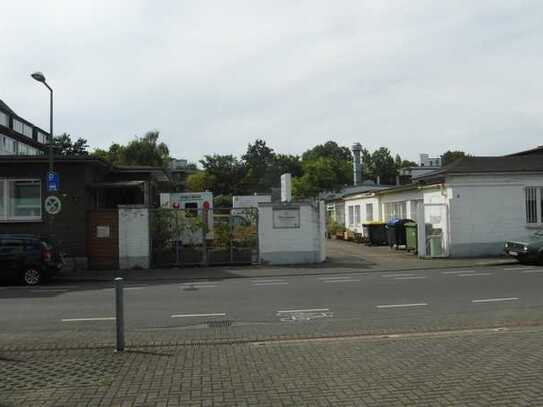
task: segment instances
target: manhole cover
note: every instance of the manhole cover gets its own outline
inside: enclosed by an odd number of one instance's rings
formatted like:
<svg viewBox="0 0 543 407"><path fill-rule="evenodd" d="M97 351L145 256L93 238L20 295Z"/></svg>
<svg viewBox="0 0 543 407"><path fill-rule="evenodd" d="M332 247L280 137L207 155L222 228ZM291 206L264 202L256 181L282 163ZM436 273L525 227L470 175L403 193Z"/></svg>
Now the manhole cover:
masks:
<svg viewBox="0 0 543 407"><path fill-rule="evenodd" d="M208 328L222 328L229 327L232 325L233 321L229 320L223 320L221 321L208 321L207 324Z"/></svg>

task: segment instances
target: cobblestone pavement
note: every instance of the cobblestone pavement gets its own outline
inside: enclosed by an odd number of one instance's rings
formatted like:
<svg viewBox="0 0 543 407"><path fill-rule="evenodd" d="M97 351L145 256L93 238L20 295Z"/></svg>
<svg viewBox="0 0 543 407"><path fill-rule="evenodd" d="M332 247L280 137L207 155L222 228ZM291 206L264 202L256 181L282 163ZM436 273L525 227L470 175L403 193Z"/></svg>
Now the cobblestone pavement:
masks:
<svg viewBox="0 0 543 407"><path fill-rule="evenodd" d="M543 328L532 327L500 331L492 330L431 334L417 334L392 337L338 338L319 340L297 340L226 344L134 347L123 353L115 353L110 349L35 351L5 351L0 353L0 407L29 406L55 407L70 406L152 406L383 406L465 406L500 405L543 406Z"/></svg>

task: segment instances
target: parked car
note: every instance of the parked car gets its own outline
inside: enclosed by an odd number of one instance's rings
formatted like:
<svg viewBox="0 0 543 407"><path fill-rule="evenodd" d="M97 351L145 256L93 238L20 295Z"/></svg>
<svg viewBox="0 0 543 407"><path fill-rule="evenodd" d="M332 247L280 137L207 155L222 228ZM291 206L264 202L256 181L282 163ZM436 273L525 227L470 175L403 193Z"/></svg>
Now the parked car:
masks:
<svg viewBox="0 0 543 407"><path fill-rule="evenodd" d="M0 279L10 281L19 281L27 285L36 285L54 276L62 267L64 263L58 245L49 239L27 234L0 234Z"/></svg>
<svg viewBox="0 0 543 407"><path fill-rule="evenodd" d="M520 263L525 264L536 263L543 266L543 232L536 232L527 242L511 241L506 241L504 247L505 253L510 256L516 258Z"/></svg>

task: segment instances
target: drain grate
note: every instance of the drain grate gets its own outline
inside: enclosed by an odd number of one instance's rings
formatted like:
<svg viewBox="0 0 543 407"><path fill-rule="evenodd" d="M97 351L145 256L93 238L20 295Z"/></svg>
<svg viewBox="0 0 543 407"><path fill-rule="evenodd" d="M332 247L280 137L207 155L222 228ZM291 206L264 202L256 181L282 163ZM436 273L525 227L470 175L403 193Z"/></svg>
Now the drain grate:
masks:
<svg viewBox="0 0 543 407"><path fill-rule="evenodd" d="M208 321L207 324L208 328L222 328L229 327L232 325L233 321L229 320L218 320L216 321Z"/></svg>

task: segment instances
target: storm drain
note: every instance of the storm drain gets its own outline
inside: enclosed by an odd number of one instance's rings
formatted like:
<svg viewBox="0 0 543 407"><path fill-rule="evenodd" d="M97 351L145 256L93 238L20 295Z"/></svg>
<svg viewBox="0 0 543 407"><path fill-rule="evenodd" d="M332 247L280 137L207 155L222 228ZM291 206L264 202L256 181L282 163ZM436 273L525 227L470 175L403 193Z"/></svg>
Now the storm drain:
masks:
<svg viewBox="0 0 543 407"><path fill-rule="evenodd" d="M208 321L207 324L208 328L224 328L229 327L232 325L233 321L231 320L218 320L216 321Z"/></svg>

